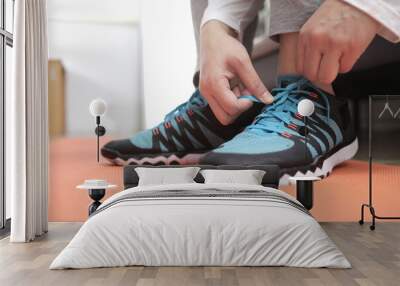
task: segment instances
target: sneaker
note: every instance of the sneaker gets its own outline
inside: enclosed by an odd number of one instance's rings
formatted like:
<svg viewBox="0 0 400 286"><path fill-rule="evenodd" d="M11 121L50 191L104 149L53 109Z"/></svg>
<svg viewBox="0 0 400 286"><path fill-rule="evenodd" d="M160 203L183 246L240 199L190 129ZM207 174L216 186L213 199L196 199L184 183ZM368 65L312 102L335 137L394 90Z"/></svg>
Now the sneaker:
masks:
<svg viewBox="0 0 400 286"><path fill-rule="evenodd" d="M226 141L231 139L249 125L260 112L264 105L258 103L253 105L250 109L242 114L233 124L225 126L220 123L214 115L207 102L201 95L197 89L187 102L180 105L171 112L165 116L164 121L154 128L145 130L138 133L129 139L111 141L102 147L101 152L103 156L118 165L134 164L141 165L189 164L197 164L201 155L208 152Z"/></svg>
<svg viewBox="0 0 400 286"><path fill-rule="evenodd" d="M273 90L274 98L274 104L264 107L263 111L256 117L255 121L242 132L229 141L207 154L200 160L200 164L223 165L266 165L271 164L278 165L281 169L281 184L287 184L290 176L314 176L323 177L328 175L335 166L353 157L358 149L358 143L353 126L351 113L347 100L330 95L322 91L304 78L299 78L286 86ZM309 99L313 101L316 110L308 119L307 128L309 136L305 136L305 129L304 119L297 111L297 105L303 99Z"/></svg>

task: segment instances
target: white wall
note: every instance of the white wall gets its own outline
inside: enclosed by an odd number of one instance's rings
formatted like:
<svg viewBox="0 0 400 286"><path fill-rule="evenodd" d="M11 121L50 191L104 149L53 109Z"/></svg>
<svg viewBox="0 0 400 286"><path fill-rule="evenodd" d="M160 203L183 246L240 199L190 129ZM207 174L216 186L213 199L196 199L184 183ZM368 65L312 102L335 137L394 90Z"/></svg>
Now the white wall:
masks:
<svg viewBox="0 0 400 286"><path fill-rule="evenodd" d="M193 92L192 78L196 59L196 51L191 18L190 1L174 0L48 0L49 20L49 37L50 57L61 58L67 71L67 128L69 135L92 135L93 121L87 111L87 106L92 98L103 97L111 104L105 120L106 127L110 132L130 135L142 127L150 127L160 122L166 113L187 99Z"/></svg>
<svg viewBox="0 0 400 286"><path fill-rule="evenodd" d="M138 20L139 0L48 0L49 28L49 48L50 58L62 59L66 72L66 121L67 135L74 136L93 135L94 121L88 111L88 105L92 99L100 97L108 102L108 110L103 122L109 134L116 134L127 137L140 128L142 124L141 81L140 30Z"/></svg>
<svg viewBox="0 0 400 286"><path fill-rule="evenodd" d="M76 21L83 22L81 21L108 23L120 23L124 24L129 23L138 23L140 8L140 0L48 0L48 16L49 20L57 20Z"/></svg>
<svg viewBox="0 0 400 286"><path fill-rule="evenodd" d="M146 127L150 127L160 122L166 113L184 101L186 101L194 90L192 80L196 59L196 49L191 18L190 1L174 0L142 0L140 18L142 34L143 78L143 86L145 115L144 122Z"/></svg>

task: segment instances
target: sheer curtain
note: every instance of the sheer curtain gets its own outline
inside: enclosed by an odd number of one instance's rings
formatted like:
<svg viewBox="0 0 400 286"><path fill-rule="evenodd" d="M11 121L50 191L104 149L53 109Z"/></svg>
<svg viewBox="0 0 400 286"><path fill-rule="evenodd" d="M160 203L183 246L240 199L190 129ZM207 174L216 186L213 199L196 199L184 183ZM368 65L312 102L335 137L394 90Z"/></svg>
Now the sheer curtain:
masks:
<svg viewBox="0 0 400 286"><path fill-rule="evenodd" d="M10 242L25 242L30 241L46 232L48 227L47 210L48 176L48 155L47 82L48 53L47 42L47 27L46 0L17 0L15 4L15 26L14 51L13 91L9 99L11 108L6 113L7 140L6 144L7 156L6 160L7 168L6 179L11 190L11 233Z"/></svg>

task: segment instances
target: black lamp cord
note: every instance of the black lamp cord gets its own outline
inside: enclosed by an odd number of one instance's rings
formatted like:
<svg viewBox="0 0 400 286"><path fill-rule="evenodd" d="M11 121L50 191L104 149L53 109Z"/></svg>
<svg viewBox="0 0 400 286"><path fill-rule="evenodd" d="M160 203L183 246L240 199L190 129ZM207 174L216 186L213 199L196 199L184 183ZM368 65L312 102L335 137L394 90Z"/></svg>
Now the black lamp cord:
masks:
<svg viewBox="0 0 400 286"><path fill-rule="evenodd" d="M307 162L307 152L308 136L308 129L307 124L308 124L307 120L307 116L304 116L304 127L305 125L304 131L305 135L304 133L305 139L305 162Z"/></svg>
<svg viewBox="0 0 400 286"><path fill-rule="evenodd" d="M99 132L96 132L97 138L97 162L99 162L99 141L100 135L99 137ZM97 130L99 131L100 127L99 129L100 123L100 116L96 116L96 117Z"/></svg>

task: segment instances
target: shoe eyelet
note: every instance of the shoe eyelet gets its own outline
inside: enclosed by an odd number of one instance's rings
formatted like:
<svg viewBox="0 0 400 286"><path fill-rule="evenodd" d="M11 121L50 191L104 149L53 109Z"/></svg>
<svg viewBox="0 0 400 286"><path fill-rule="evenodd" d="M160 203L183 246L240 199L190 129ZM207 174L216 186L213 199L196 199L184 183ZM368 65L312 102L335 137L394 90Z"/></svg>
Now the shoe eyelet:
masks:
<svg viewBox="0 0 400 286"><path fill-rule="evenodd" d="M287 132L284 132L280 134L282 135L282 136L287 138L291 138L292 136L293 135Z"/></svg>
<svg viewBox="0 0 400 286"><path fill-rule="evenodd" d="M298 119L302 120L303 118L304 117L300 114L296 112L295 115Z"/></svg>

